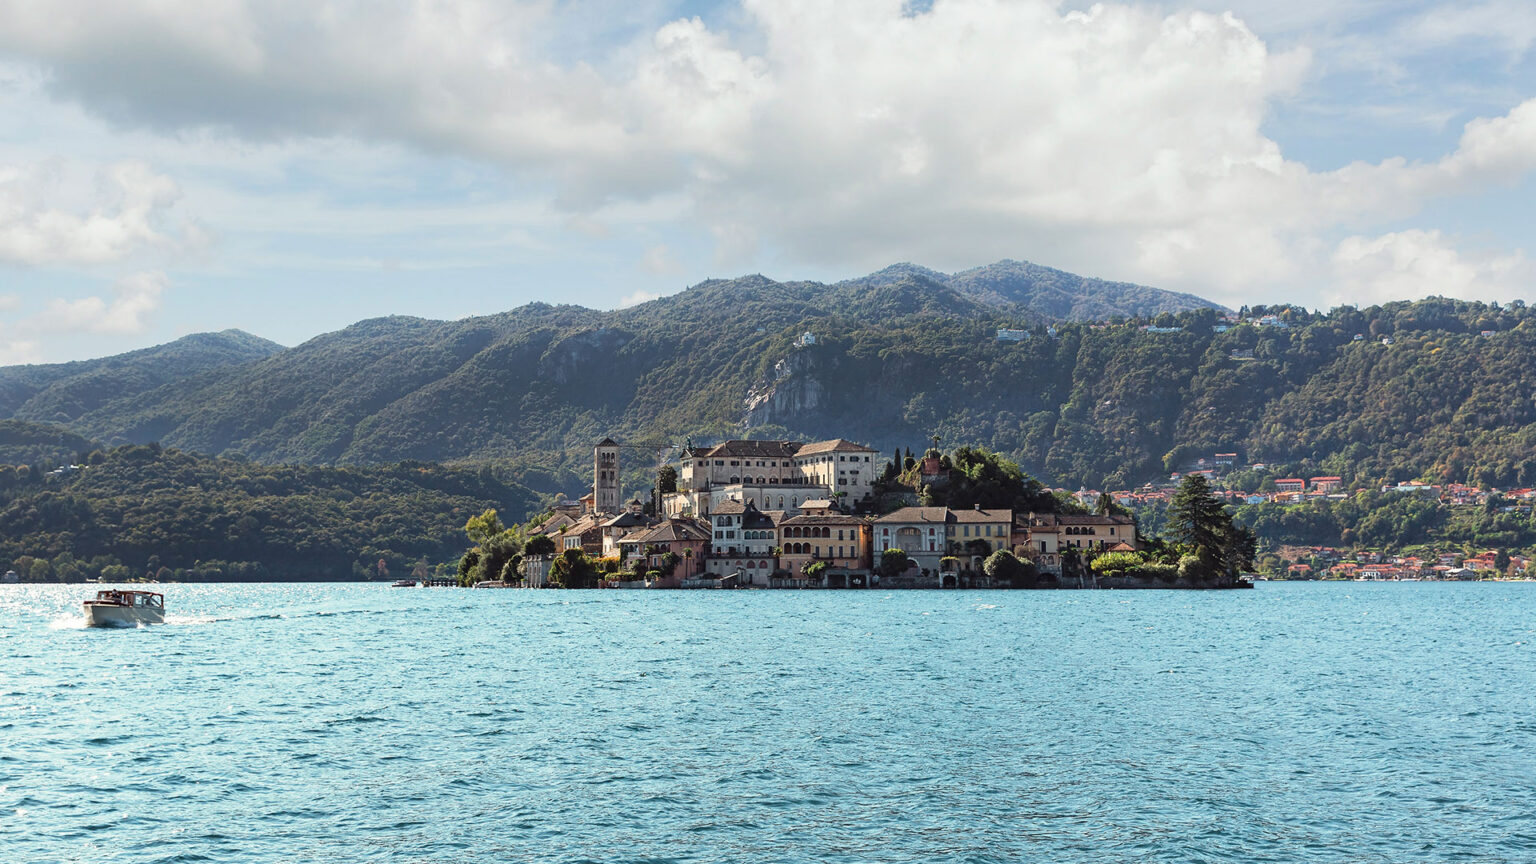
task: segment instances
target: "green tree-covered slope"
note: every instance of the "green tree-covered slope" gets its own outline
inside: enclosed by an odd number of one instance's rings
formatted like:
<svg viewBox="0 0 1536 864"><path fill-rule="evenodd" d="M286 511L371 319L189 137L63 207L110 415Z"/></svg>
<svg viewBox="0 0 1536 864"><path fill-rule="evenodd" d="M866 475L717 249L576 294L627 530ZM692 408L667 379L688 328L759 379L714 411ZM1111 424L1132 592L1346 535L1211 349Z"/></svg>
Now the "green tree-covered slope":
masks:
<svg viewBox="0 0 1536 864"><path fill-rule="evenodd" d="M76 460L96 448L96 444L88 439L59 426L11 420L0 420L0 465L36 465L50 468Z"/></svg>
<svg viewBox="0 0 1536 864"><path fill-rule="evenodd" d="M1052 336L1039 312L968 295L944 275L910 268L886 278L834 285L777 282L758 276L706 282L673 297L611 312L536 304L494 316L446 322L401 318L370 320L254 362L231 366L106 403L67 424L76 432L102 441L163 441L167 446L269 462L379 464L401 461L496 461L538 467L526 481L546 491L574 492L587 477L591 443L606 434L633 443L750 435L814 439L841 435L879 448L926 447L930 437L996 449L1051 484L1121 487L1152 479L1190 455L1220 451L1373 481L1427 476L1499 484L1536 484L1536 316L1520 302L1503 307L1438 299L1316 314L1290 307L1248 309L1249 316L1272 315L1286 326L1226 325L1213 308L1102 322L1056 321ZM999 326L1030 330L1023 341L998 341Z"/></svg>
<svg viewBox="0 0 1536 864"><path fill-rule="evenodd" d="M218 333L194 334L163 345L99 359L66 363L0 367L0 418L49 423L69 423L108 404L171 383L184 381L205 373L266 358L282 350L282 346L237 330L229 330Z"/></svg>
<svg viewBox="0 0 1536 864"><path fill-rule="evenodd" d="M491 507L510 514L527 514L538 507L535 494L490 469L458 469L415 463L363 468L261 465L208 457L147 445L133 445L97 453L79 470L62 475L39 475L25 468L0 465L0 570L24 558L45 560L45 578L67 576L94 559L96 572L109 563L128 568L135 577L160 568L198 571L193 578L334 579L377 573L380 559L398 578L422 557L435 564L458 554L466 518ZM22 562L30 577L37 561Z"/></svg>

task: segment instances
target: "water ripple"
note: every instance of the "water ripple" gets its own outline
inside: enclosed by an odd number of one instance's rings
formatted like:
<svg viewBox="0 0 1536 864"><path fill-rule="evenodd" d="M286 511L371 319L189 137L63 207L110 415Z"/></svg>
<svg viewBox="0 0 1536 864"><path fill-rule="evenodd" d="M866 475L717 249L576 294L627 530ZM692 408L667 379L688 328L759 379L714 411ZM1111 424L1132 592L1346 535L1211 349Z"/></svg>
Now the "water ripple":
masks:
<svg viewBox="0 0 1536 864"><path fill-rule="evenodd" d="M378 585L166 586L171 624L109 633L79 629L80 587L3 586L0 597L7 662L0 664L0 855L6 861L680 861L1427 862L1531 860L1536 844L1536 664L1531 664L1536 598L1532 585L1268 585L1240 594L996 592L511 592L391 591Z"/></svg>

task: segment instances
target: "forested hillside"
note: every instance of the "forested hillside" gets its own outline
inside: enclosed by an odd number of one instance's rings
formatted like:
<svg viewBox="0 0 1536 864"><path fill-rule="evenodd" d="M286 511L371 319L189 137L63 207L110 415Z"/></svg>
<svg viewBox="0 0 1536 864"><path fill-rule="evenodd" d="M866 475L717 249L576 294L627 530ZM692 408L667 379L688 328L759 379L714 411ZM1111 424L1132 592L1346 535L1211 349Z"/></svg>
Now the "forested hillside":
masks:
<svg viewBox="0 0 1536 864"><path fill-rule="evenodd" d="M67 423L114 401L168 384L183 381L205 373L266 358L282 350L280 345L235 329L216 333L196 334L159 346L105 358L66 363L0 367L0 418L50 423Z"/></svg>
<svg viewBox="0 0 1536 864"><path fill-rule="evenodd" d="M536 495L489 468L461 469L410 463L368 468L276 467L206 457L148 445L132 445L104 452L96 450L79 469L58 475L0 464L0 569L10 565L28 579L71 581L103 575L110 579L147 576L201 580L308 580L409 575L417 561L441 562L457 554L466 519L488 508L519 514L536 509Z"/></svg>
<svg viewBox="0 0 1536 864"><path fill-rule="evenodd" d="M35 465L51 467L70 463L97 446L88 439L58 426L0 419L0 465Z"/></svg>
<svg viewBox="0 0 1536 864"><path fill-rule="evenodd" d="M574 492L588 480L591 443L607 434L627 442L703 442L733 436L855 439L879 448L926 447L931 437L999 450L1050 484L1118 488L1145 482L1194 455L1213 451L1371 482L1426 477L1508 485L1536 484L1536 319L1522 302L1503 307L1438 299L1316 314L1290 307L1246 309L1246 317L1270 322L1231 324L1212 308L1096 322L1066 321L955 286L960 279L906 266L840 285L776 282L759 276L706 282L678 295L615 312L535 304L495 316L451 322L398 318L371 320L255 361L227 366L97 405L66 424L75 433L110 443L147 442L270 463L383 464L404 460L494 462L540 490ZM1021 342L996 339L1000 326L1028 330ZM626 456L634 485L644 483L634 454Z"/></svg>

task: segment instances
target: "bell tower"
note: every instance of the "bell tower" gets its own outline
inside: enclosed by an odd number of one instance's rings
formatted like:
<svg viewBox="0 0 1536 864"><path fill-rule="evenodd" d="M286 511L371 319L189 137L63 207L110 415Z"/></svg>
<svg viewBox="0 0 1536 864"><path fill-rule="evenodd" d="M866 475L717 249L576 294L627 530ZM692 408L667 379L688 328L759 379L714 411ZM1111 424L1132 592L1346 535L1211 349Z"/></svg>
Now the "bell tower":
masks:
<svg viewBox="0 0 1536 864"><path fill-rule="evenodd" d="M620 512L619 445L610 438L605 438L594 447L594 472L593 500L594 513L615 513Z"/></svg>

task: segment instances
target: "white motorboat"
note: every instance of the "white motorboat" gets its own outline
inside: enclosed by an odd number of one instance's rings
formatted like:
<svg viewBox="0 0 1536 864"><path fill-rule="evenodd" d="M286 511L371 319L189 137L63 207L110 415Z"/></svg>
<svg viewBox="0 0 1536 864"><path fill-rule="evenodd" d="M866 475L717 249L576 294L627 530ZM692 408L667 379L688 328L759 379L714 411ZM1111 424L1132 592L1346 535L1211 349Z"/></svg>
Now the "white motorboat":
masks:
<svg viewBox="0 0 1536 864"><path fill-rule="evenodd" d="M143 624L164 623L164 596L159 593L144 591L108 589L99 591L94 599L83 602L88 626L99 627L135 627Z"/></svg>

